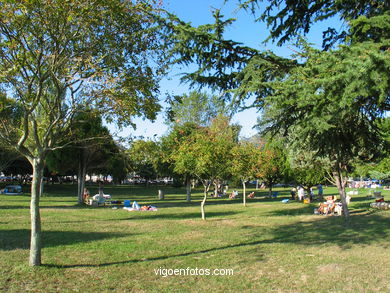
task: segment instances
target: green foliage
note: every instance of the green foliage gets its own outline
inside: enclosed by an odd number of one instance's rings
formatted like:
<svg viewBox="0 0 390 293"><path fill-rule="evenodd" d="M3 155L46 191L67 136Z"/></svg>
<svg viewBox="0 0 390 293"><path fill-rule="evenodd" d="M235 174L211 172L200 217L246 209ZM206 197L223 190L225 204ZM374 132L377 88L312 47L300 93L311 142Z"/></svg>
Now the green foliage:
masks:
<svg viewBox="0 0 390 293"><path fill-rule="evenodd" d="M157 98L159 77L165 67L164 40L166 31L158 25L156 16L161 15L155 1L76 1L45 0L43 1L1 1L0 24L0 85L6 92L6 99L1 98L2 103L7 100L7 105L1 111L18 111L18 123L10 123L10 116L0 114L2 129L0 137L9 144L15 146L25 155L31 157L44 156L47 152L56 147L58 142L66 133L78 108L86 105L98 109L105 118L125 125L132 123L132 116L141 115L153 119L160 107Z"/></svg>
<svg viewBox="0 0 390 293"><path fill-rule="evenodd" d="M390 9L389 1L375 0L371 1L359 0L340 0L336 1L330 0L288 0L284 1L274 0L269 1L257 0L239 0L241 8L248 9L254 14L258 16L258 21L265 21L270 30L270 34L268 39L277 40L278 46L295 38L299 35L304 35L308 33L314 23L333 17L338 16L342 20L349 22L362 16L367 17L372 17L383 14ZM344 41L349 32L341 30L338 28L328 28L323 34L323 47L327 49L331 48L335 43Z"/></svg>
<svg viewBox="0 0 390 293"><path fill-rule="evenodd" d="M254 168L255 177L263 180L272 190L272 186L276 183L283 180L289 170L289 166L285 150L279 145L271 142L265 144L262 148L260 153L255 163Z"/></svg>
<svg viewBox="0 0 390 293"><path fill-rule="evenodd" d="M369 163L361 163L355 165L352 174L352 176L357 177L363 179L369 177L370 172L374 169L375 169L375 164Z"/></svg>
<svg viewBox="0 0 390 293"><path fill-rule="evenodd" d="M173 101L171 101L170 106L167 112L168 116L167 118L168 123L175 125L177 124L182 125L186 123L192 123L199 126L208 126L214 118L221 114L227 114L227 108L223 100L221 100L215 95L211 96L206 93L199 92L193 91L188 95L184 94L183 96L175 96Z"/></svg>
<svg viewBox="0 0 390 293"><path fill-rule="evenodd" d="M386 180L390 179L390 171L384 172L382 172L374 170L370 172L370 177L373 179L382 180Z"/></svg>
<svg viewBox="0 0 390 293"><path fill-rule="evenodd" d="M321 156L326 156L331 160L336 160L345 166L351 164L351 160L357 158L368 159L383 146L381 134L376 124L376 119L380 118L389 109L390 73L390 60L388 51L381 51L381 44L368 42L357 45L345 46L336 51L322 52L306 47L304 54L307 61L304 65L294 68L283 81L278 81L267 83L275 92L267 100L263 124L268 126L269 131L288 131L299 134L294 136L295 144L306 147Z"/></svg>
<svg viewBox="0 0 390 293"><path fill-rule="evenodd" d="M170 176L175 178L182 177L191 176L185 172L177 173L174 172L175 164L175 155L182 143L189 139L194 133L200 129L200 126L189 122L181 124L175 124L169 133L161 138L160 149L160 154L161 160L160 164L161 168L161 175Z"/></svg>
<svg viewBox="0 0 390 293"><path fill-rule="evenodd" d="M229 119L219 115L208 128L200 128L194 132L186 139L181 142L177 150L173 153L174 169L176 173L183 174L187 174L194 178L214 180L221 180L226 179L229 175L229 165L231 158L231 150L237 138L237 133L234 128L229 125Z"/></svg>
<svg viewBox="0 0 390 293"><path fill-rule="evenodd" d="M106 174L110 174L112 176L113 180L114 183L117 184L121 183L126 179L129 172L129 168L130 162L129 162L127 157L125 151L119 147L118 146L118 150L109 156L108 165L106 169Z"/></svg>
<svg viewBox="0 0 390 293"><path fill-rule="evenodd" d="M241 180L245 182L255 177L255 166L257 159L261 156L261 152L260 148L249 142L242 142L235 145L232 149L232 158L231 162L230 171L233 177Z"/></svg>
<svg viewBox="0 0 390 293"><path fill-rule="evenodd" d="M308 189L311 187L326 181L326 176L331 167L326 159L316 156L315 153L308 151L303 148L300 152L295 150L291 150L289 154L289 161L291 168L291 173L293 178L296 183L304 186Z"/></svg>
<svg viewBox="0 0 390 293"><path fill-rule="evenodd" d="M135 172L143 178L148 179L155 178L157 175L160 159L160 152L159 145L155 142L151 140L134 140L127 151L127 155L130 161L130 166L131 170Z"/></svg>
<svg viewBox="0 0 390 293"><path fill-rule="evenodd" d="M103 122L99 112L89 109L80 110L75 114L74 121L69 130L69 135L63 138L59 143L66 146L55 150L47 154L47 164L51 172L58 174L77 174L81 162L86 163L86 172L102 172L104 175L110 167L110 159L114 156L118 149L114 141L107 128L103 126Z"/></svg>
<svg viewBox="0 0 390 293"><path fill-rule="evenodd" d="M186 73L182 78L182 82L189 82L191 86L198 85L201 87L207 86L216 91L232 89L237 86L236 77L240 69L249 61L251 57L257 54L257 50L244 46L240 43L224 39L223 34L227 27L232 24L235 20L231 19L224 20L219 10L214 10L213 15L215 20L214 24L201 25L198 27L193 27L190 23L186 23L173 16L170 19L170 25L172 29L173 45L170 51L175 58L175 62L182 65L197 64L199 69L191 73Z"/></svg>

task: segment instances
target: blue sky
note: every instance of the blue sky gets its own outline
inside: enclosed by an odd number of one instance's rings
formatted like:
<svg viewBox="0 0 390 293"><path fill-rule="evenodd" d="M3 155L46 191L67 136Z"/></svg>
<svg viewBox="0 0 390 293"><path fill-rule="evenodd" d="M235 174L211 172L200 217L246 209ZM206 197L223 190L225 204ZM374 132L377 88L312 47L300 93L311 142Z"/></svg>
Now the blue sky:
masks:
<svg viewBox="0 0 390 293"><path fill-rule="evenodd" d="M268 30L264 24L254 22L254 18L250 13L242 11L237 11L236 0L231 0L224 5L224 0L199 0L195 1L185 0L165 0L164 5L167 10L174 13L186 22L190 22L195 26L213 22L212 13L212 9L221 9L223 15L227 18L237 18L237 21L225 32L225 38L240 42L251 47L262 50L272 50L279 55L287 57L293 53L294 46L289 44L279 47L271 43L263 44L268 35ZM168 128L164 123L164 113L160 113L154 123L138 118L134 120L137 126L136 130L129 128L123 130L119 135L126 136L142 136L151 138L155 136L159 137L163 135L167 132ZM161 82L161 99L163 102L166 93L178 95L184 93L188 93L190 90L186 84L180 84L179 79L180 70L174 68L168 77ZM247 137L255 134L257 132L253 128L259 115L255 109L250 109L235 115L232 122L239 123L242 127L241 135ZM338 29L342 26L337 20L333 19L324 23L316 24L307 37L309 41L319 47L321 46L322 38L322 31L329 26L334 26Z"/></svg>

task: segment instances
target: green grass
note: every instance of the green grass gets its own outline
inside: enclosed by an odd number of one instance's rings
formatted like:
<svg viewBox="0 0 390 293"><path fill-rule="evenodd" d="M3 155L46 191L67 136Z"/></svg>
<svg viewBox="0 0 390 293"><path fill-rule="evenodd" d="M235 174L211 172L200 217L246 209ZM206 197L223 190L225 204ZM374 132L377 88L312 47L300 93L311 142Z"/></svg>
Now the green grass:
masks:
<svg viewBox="0 0 390 293"><path fill-rule="evenodd" d="M262 197L268 192L257 192L258 199L248 200L248 205L245 209L239 200L219 199L209 199L206 206L206 221L201 221L199 203L202 196L201 189L195 190L192 203L185 203L185 190L165 187L166 201L157 201L157 186L152 188L121 186L106 187L104 191L119 200L127 199L136 200L141 204L153 204L159 208L158 212L129 212L121 209L80 207L76 203L75 186L46 186L45 195L41 200L41 210L44 247L42 251L43 266L36 268L28 267L29 229L29 196L0 196L0 292L192 292L390 292L389 240L390 236L390 211L369 210L369 203L373 201L366 198L366 191L361 190L360 195L353 197L351 205L351 225L345 228L343 217L313 215L314 204L306 205L295 202L284 204L279 199L270 199ZM233 269L234 276L175 276L163 277L154 273L158 268L175 269ZM281 197L288 196L289 190L279 189ZM326 188L326 194L336 194L335 188ZM90 187L91 194L97 193L97 187ZM390 200L390 192L385 190L385 199Z"/></svg>

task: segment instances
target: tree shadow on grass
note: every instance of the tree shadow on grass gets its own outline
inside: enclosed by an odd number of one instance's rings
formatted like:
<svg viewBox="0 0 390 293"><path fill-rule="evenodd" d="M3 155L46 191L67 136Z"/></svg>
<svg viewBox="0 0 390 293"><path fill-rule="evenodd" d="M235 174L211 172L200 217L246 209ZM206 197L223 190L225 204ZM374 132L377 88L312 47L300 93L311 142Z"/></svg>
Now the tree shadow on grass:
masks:
<svg viewBox="0 0 390 293"><path fill-rule="evenodd" d="M116 233L88 232L66 231L43 231L42 234L42 239L43 247L51 247L63 245L68 245L83 242L83 243L107 239L126 237L130 235L130 233ZM0 250L29 249L30 245L30 230L26 229L19 229L15 230L10 230L0 231Z"/></svg>
<svg viewBox="0 0 390 293"><path fill-rule="evenodd" d="M318 208L320 201L316 200L308 204L303 204L302 202L300 207L295 206L291 207L291 203L301 203L297 201L289 201L291 202L286 204L280 205L281 209L271 211L266 215L273 216L290 216L309 215L313 214L315 208ZM370 203L374 201L364 197L360 198L354 198L354 199L349 206L349 210L350 214L362 214L375 213L374 209L370 208Z"/></svg>
<svg viewBox="0 0 390 293"><path fill-rule="evenodd" d="M192 220L201 220L201 212L187 213L166 213L142 211L133 211L128 213L131 215L128 217L122 218L96 219L95 218L94 222L113 222L117 221L148 220ZM214 218L213 219L230 216L235 215L242 212L225 211L227 212L206 212L206 219ZM47 221L53 223L85 223L85 220L78 220L74 221Z"/></svg>
<svg viewBox="0 0 390 293"><path fill-rule="evenodd" d="M27 204L26 206L20 205L3 205L5 206L0 206L0 210L15 209L15 210L18 209L30 209L30 208Z"/></svg>
<svg viewBox="0 0 390 293"><path fill-rule="evenodd" d="M282 206L281 205L282 209L270 211L265 215L274 216L294 216L305 215L309 215L313 214L313 210L315 207L314 205L302 204L302 206L300 207L293 208L287 204Z"/></svg>
<svg viewBox="0 0 390 293"><path fill-rule="evenodd" d="M80 204L75 201L56 201L52 203L56 203L48 206L47 202L41 202L40 205L40 209L91 209L95 208L84 204ZM3 209L30 209L30 202L25 200L25 204L17 205L16 204L18 203L11 202L10 204L0 205L0 210ZM64 204L59 204L61 203L66 203Z"/></svg>
<svg viewBox="0 0 390 293"><path fill-rule="evenodd" d="M122 219L120 220L175 220L179 220L190 219L197 220L201 218L201 212L183 213L166 213L150 212L146 212L138 211L136 212L132 212L132 216L128 218ZM241 212L228 211L222 212L207 212L207 209L205 215L206 219L211 218L230 216L235 215Z"/></svg>
<svg viewBox="0 0 390 293"><path fill-rule="evenodd" d="M278 243L299 245L312 247L326 244L339 246L342 249L349 249L356 245L370 245L374 243L380 243L385 248L389 248L390 244L383 244L383 241L389 239L390 235L390 217L377 214L376 215L356 216L352 216L350 225L347 229L343 224L343 219L340 217L325 217L315 220L283 225L271 230L271 237L264 240L264 227L253 225L245 225L240 228L245 229L247 236L249 232L254 241L244 241L227 245L209 248L202 250L196 250L170 255L162 255L150 258L144 258L97 264L80 264L68 265L46 264L47 267L62 268L87 267L104 267L114 265L123 265L148 261L149 262L169 259L179 257L184 257L221 251L226 251L227 254L230 249L246 247L249 249L262 248L257 246ZM162 254L159 250L157 253Z"/></svg>
<svg viewBox="0 0 390 293"><path fill-rule="evenodd" d="M301 222L290 225L282 226L278 228L273 232L275 236L274 241L282 243L295 243L301 245L317 245L328 243L338 246L343 249L349 249L353 244L367 245L390 238L390 217L379 214L371 215L351 215L349 225L345 225L345 221L344 217L321 216L317 220L306 222Z"/></svg>

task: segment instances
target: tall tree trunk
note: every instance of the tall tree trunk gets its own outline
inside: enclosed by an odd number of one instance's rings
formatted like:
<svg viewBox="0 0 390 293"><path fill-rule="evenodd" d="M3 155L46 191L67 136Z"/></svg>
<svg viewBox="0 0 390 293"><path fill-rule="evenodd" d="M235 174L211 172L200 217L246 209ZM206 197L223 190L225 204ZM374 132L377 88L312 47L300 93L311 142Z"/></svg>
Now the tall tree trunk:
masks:
<svg viewBox="0 0 390 293"><path fill-rule="evenodd" d="M82 197L82 193L81 189L82 185L81 180L82 176L81 173L80 164L79 162L79 167L77 177L77 194L78 202L79 204L83 202L82 201L81 199Z"/></svg>
<svg viewBox="0 0 390 293"><path fill-rule="evenodd" d="M257 178L256 183L256 190L260 189L259 188L259 181Z"/></svg>
<svg viewBox="0 0 390 293"><path fill-rule="evenodd" d="M341 200L343 212L343 214L347 223L349 222L349 211L348 206L346 200L346 196L345 189L346 181L344 177L343 178L342 170L340 166L337 166L337 170L333 172L333 174L335 181L339 194Z"/></svg>
<svg viewBox="0 0 390 293"><path fill-rule="evenodd" d="M80 155L79 161L78 178L78 203L81 204L83 203L83 197L85 185L86 176L87 168L87 160L86 155L84 151L84 149L82 149Z"/></svg>
<svg viewBox="0 0 390 293"><path fill-rule="evenodd" d="M209 190L210 185L209 183L205 181L203 184L204 186L204 197L201 203L201 210L202 220L203 220L207 219L205 217L205 208L204 208L207 198L207 194Z"/></svg>
<svg viewBox="0 0 390 293"><path fill-rule="evenodd" d="M160 200L164 200L164 193L160 188L158 191L158 199Z"/></svg>
<svg viewBox="0 0 390 293"><path fill-rule="evenodd" d="M43 196L44 188L44 180L43 171L42 174L40 181L40 188L39 193L41 197Z"/></svg>
<svg viewBox="0 0 390 293"><path fill-rule="evenodd" d="M191 202L191 181L189 177L187 177L186 180L186 200L187 202Z"/></svg>
<svg viewBox="0 0 390 293"><path fill-rule="evenodd" d="M214 184L214 197L217 198L218 196L218 186L219 182L217 181L215 181Z"/></svg>
<svg viewBox="0 0 390 293"><path fill-rule="evenodd" d="M245 179L242 179L243 191L243 205L246 206L246 184Z"/></svg>
<svg viewBox="0 0 390 293"><path fill-rule="evenodd" d="M269 197L272 198L272 188L273 184L271 183L269 183Z"/></svg>
<svg viewBox="0 0 390 293"><path fill-rule="evenodd" d="M41 222L39 205L41 186L44 168L44 164L42 158L35 158L31 161L33 168L33 176L31 188L31 202L30 206L31 226L30 252L29 263L30 266L41 266L41 250L42 246L41 239Z"/></svg>

